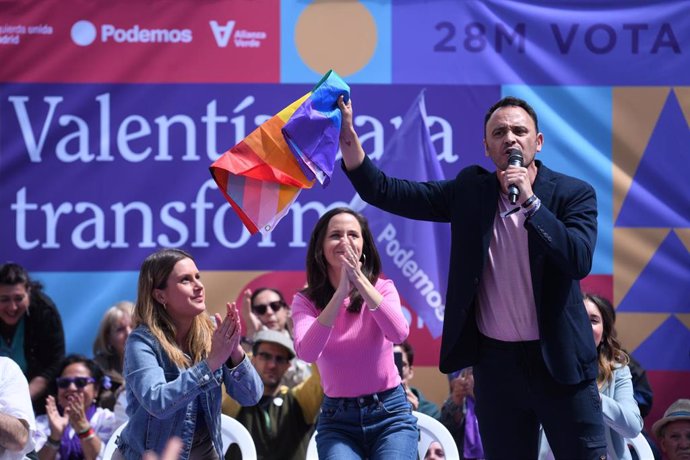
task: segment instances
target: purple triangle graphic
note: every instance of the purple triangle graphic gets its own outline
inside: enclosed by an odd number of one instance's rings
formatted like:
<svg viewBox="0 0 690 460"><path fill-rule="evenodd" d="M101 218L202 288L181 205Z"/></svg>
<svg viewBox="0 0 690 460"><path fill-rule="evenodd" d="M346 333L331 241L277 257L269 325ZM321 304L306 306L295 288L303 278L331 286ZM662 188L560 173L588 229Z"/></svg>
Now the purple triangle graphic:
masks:
<svg viewBox="0 0 690 460"><path fill-rule="evenodd" d="M623 312L690 313L690 254L673 230L664 240L619 305L616 311Z"/></svg>
<svg viewBox="0 0 690 460"><path fill-rule="evenodd" d="M663 323L643 342L637 348L634 353L634 356L647 371L653 370L670 371L690 371L690 330L679 320L675 316L671 316Z"/></svg>
<svg viewBox="0 0 690 460"><path fill-rule="evenodd" d="M675 93L671 91L658 120L634 177L632 185L624 201L616 223L616 227L690 227L690 183L684 166L690 161L690 129L679 104Z"/></svg>

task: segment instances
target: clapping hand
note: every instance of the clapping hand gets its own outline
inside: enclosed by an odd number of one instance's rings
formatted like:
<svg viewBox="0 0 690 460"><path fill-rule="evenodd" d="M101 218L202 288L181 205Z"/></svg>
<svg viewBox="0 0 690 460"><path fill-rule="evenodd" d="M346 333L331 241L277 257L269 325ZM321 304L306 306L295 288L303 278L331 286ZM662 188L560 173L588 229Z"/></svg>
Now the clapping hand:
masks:
<svg viewBox="0 0 690 460"><path fill-rule="evenodd" d="M345 272L350 283L355 283L359 277L363 276L361 271L362 263L357 255L352 242L348 240L348 242L345 246L345 254L341 255L342 265L345 269Z"/></svg>
<svg viewBox="0 0 690 460"><path fill-rule="evenodd" d="M46 412L48 419L50 430L50 437L57 440L61 438L69 422L69 417L68 408L65 408L64 414L60 415L54 396L51 395L46 398Z"/></svg>
<svg viewBox="0 0 690 460"><path fill-rule="evenodd" d="M219 314L215 314L216 329L213 334L211 348L207 361L212 371L214 371L222 366L232 355L234 361L236 360L240 361L244 354L240 346L241 332L241 327L239 317L235 303L226 303L227 313L223 320Z"/></svg>
<svg viewBox="0 0 690 460"><path fill-rule="evenodd" d="M81 391L67 395L68 403L65 412L68 416L70 425L78 432L82 432L89 427L89 422L86 416L85 407L84 395Z"/></svg>

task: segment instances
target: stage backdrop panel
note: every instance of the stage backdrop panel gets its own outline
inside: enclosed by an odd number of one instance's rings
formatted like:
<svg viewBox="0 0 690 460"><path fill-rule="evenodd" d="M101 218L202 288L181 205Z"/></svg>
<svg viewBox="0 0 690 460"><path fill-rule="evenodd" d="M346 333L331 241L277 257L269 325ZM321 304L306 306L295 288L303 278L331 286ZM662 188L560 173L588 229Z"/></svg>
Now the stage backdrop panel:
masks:
<svg viewBox="0 0 690 460"><path fill-rule="evenodd" d="M657 419L671 400L690 395L690 182L682 175L690 150L690 3L683 1L522 2L508 1L425 1L153 0L101 3L82 0L0 1L0 259L20 262L45 284L65 320L68 350L89 353L97 323L105 309L121 299L134 300L138 267L146 256L160 246L183 247L193 253L207 283L210 311L221 311L226 301L240 299L243 289L275 284L290 296L304 285L304 260L309 234L319 215L332 206L356 204L356 194L338 166L329 187L306 190L272 234L250 236L217 189L207 169L216 158L277 111L309 90L326 70L334 69L351 85L356 127L369 157L403 173L419 152L414 146L386 158L386 147L423 90L427 125L443 176L452 179L462 167L476 163L491 168L482 146L485 109L502 96L512 94L527 98L537 109L546 144L538 157L551 167L590 182L597 190L599 233L592 272L582 283L584 289L611 297L618 312L618 332L625 346L647 369L657 397L647 425ZM417 351L416 364L429 370L437 366L439 341L417 314L443 305L429 306L403 298L405 313L412 325L411 340ZM393 268L405 242L414 241L414 225L401 226L395 240L378 231L386 275L404 284ZM434 382L432 398L441 403L445 395L444 385ZM433 279L433 286L444 286L449 280Z"/></svg>

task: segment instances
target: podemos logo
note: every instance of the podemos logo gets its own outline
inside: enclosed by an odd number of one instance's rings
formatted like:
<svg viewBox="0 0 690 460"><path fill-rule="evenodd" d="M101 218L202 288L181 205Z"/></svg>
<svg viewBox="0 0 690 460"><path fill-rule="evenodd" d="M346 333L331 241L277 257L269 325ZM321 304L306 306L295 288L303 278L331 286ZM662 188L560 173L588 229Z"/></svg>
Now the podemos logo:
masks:
<svg viewBox="0 0 690 460"><path fill-rule="evenodd" d="M121 28L111 24L104 24L100 26L100 41L104 43L110 42L123 43L190 43L193 39L191 29L174 29L154 28L156 29L142 28L137 24L129 28ZM98 36L98 29L93 23L87 20L80 20L73 25L71 31L71 37L74 43L80 46L87 46L92 44Z"/></svg>
<svg viewBox="0 0 690 460"><path fill-rule="evenodd" d="M71 37L74 43L80 46L87 46L91 44L95 40L97 35L97 31L95 25L89 21L85 20L80 20L73 25L71 29Z"/></svg>

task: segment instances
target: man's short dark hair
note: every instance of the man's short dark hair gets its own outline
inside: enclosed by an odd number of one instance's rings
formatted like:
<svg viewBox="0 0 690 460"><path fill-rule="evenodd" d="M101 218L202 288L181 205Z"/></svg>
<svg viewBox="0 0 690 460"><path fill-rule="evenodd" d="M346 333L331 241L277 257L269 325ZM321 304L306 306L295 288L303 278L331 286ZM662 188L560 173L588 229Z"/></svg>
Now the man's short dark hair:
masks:
<svg viewBox="0 0 690 460"><path fill-rule="evenodd" d="M525 100L512 96L507 96L498 101L489 108L485 116L484 123L484 133L486 136L486 128L491 115L500 108L505 107L519 107L525 110L534 121L536 132L539 133L538 118L535 111Z"/></svg>
<svg viewBox="0 0 690 460"><path fill-rule="evenodd" d="M413 366L414 358L414 350L410 343L406 341L401 342L403 343L398 344L406 355L407 356L408 366L411 367Z"/></svg>

